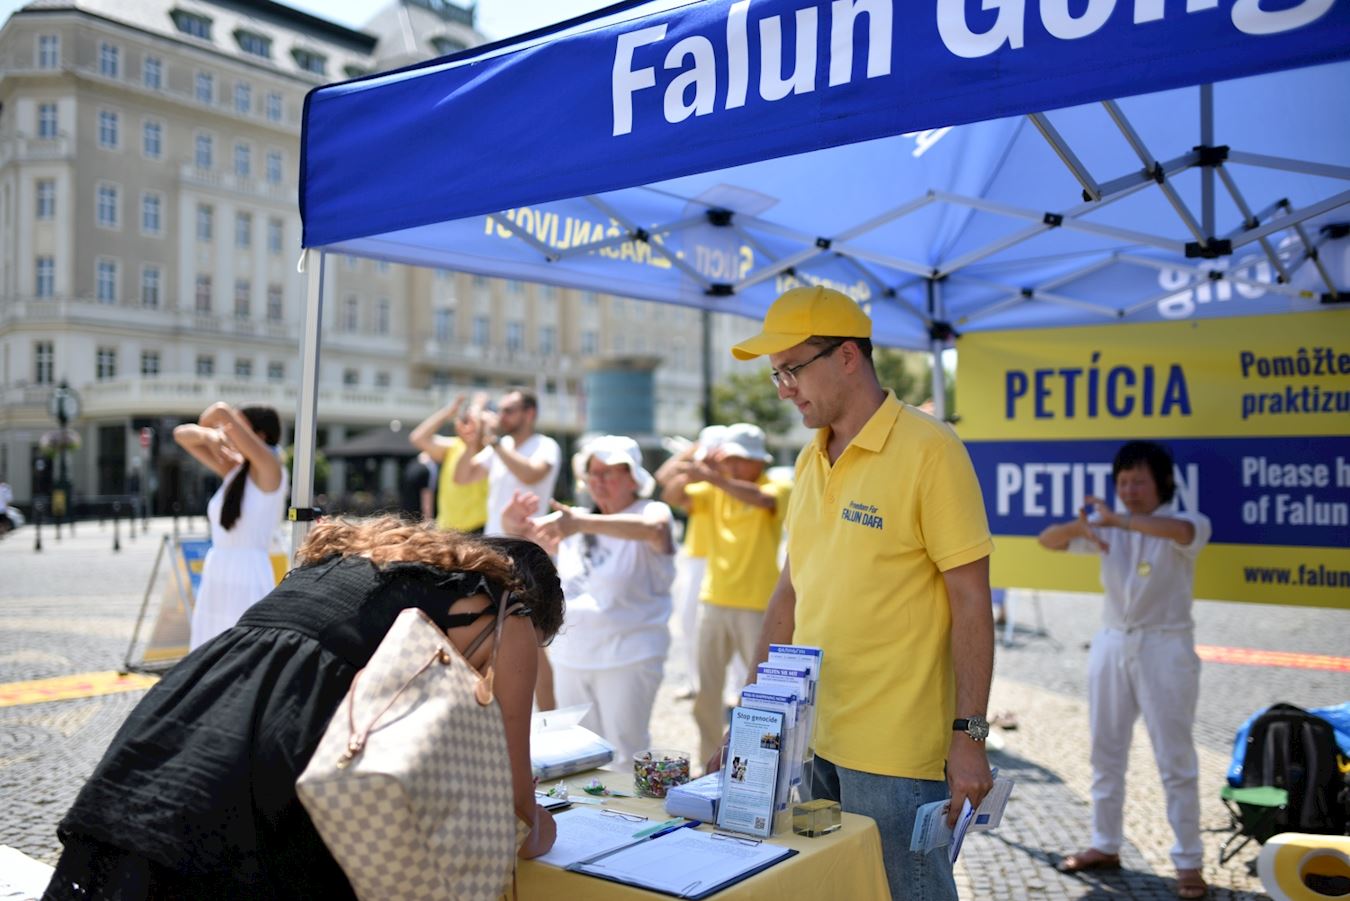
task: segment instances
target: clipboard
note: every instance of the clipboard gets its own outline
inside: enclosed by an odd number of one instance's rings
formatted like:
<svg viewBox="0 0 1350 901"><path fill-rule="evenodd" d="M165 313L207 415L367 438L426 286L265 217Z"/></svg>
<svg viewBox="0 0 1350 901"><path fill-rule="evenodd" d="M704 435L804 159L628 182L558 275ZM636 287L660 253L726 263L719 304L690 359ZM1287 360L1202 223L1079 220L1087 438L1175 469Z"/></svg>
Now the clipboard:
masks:
<svg viewBox="0 0 1350 901"><path fill-rule="evenodd" d="M674 897L695 901L711 896L799 853L794 849L767 844L758 839L716 832L703 832L688 828L679 828L652 838L619 848L568 866L567 870ZM762 859L746 864L717 863L714 859L717 842L732 842L744 847L761 847L767 852ZM663 876L653 862L665 858L679 861L680 873ZM700 850L704 856L703 864L709 875L699 880Z"/></svg>

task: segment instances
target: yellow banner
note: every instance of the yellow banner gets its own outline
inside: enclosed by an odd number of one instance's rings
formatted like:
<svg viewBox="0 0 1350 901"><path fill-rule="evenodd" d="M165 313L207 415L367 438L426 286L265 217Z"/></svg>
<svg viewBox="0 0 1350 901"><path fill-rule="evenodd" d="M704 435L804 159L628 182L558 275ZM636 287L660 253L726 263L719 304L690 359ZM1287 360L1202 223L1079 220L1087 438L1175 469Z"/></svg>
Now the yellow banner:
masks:
<svg viewBox="0 0 1350 901"><path fill-rule="evenodd" d="M1115 500L1111 463L1118 446L1130 439L1158 440L1176 458L1177 506L1207 514L1214 528L1210 546L1201 553L1196 572L1197 597L1350 609L1350 309L1265 317L972 334L960 342L960 431L971 452L999 549L992 560L996 586L1101 591L1095 558L1054 554L1039 547L1034 537L1048 525L1074 517L1087 494Z"/></svg>

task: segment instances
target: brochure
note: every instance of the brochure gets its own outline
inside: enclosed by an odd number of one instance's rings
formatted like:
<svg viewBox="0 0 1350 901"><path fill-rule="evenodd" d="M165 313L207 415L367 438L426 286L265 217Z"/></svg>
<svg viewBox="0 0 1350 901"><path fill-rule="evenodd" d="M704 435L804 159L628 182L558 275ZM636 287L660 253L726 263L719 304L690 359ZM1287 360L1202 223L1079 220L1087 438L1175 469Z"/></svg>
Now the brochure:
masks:
<svg viewBox="0 0 1350 901"><path fill-rule="evenodd" d="M738 706L732 710L728 744L723 769L723 792L716 825L727 830L768 837L772 830L776 805L775 800L780 758L783 751L783 713L776 711L758 710Z"/></svg>
<svg viewBox="0 0 1350 901"><path fill-rule="evenodd" d="M923 805L917 810L910 851L925 853L947 845L949 860L954 863L958 855L967 832L987 831L998 825L1011 793L1014 780L1006 777L995 777L993 788L986 796L977 810L966 800L954 828L947 825L948 801L944 800Z"/></svg>
<svg viewBox="0 0 1350 901"><path fill-rule="evenodd" d="M784 684L771 683L765 684L756 683L742 689L740 701L741 707L764 710L775 710L784 714L784 750L780 756L776 804L777 811L786 809L791 786L800 782L801 768L798 717L799 700L793 688Z"/></svg>
<svg viewBox="0 0 1350 901"><path fill-rule="evenodd" d="M673 787L667 793L665 804L665 811L672 816L681 816L707 823L715 823L722 794L722 773L709 773L684 785Z"/></svg>

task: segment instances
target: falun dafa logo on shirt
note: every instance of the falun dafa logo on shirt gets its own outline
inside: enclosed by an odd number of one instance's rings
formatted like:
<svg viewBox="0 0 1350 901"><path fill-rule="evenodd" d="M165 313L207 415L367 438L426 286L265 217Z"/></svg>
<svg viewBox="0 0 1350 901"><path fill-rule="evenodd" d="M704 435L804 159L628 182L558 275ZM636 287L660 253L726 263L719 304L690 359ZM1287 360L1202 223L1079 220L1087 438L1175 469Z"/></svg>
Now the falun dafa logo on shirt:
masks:
<svg viewBox="0 0 1350 901"><path fill-rule="evenodd" d="M857 501L849 501L841 510L841 516L844 521L870 529L880 530L884 529L884 517L877 506Z"/></svg>

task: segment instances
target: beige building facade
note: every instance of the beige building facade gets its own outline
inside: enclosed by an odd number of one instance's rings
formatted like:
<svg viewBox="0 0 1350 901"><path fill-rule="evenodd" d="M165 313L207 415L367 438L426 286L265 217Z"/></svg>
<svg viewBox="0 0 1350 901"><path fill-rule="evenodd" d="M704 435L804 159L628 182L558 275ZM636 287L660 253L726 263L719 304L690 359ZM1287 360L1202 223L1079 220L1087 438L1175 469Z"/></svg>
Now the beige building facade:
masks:
<svg viewBox="0 0 1350 901"><path fill-rule="evenodd" d="M297 353L306 276L296 272L302 229L296 205L300 121L305 93L316 85L395 67L479 44L472 11L438 0L394 0L362 30L352 30L267 0L37 0L14 14L0 31L0 473L22 505L50 491L55 461L42 442L56 427L48 408L52 392L63 381L80 396L79 449L67 453L76 498L153 492L157 511L201 509L211 486L169 439L169 430L216 400L270 403L292 422L301 378ZM540 394L542 429L566 441L586 430L585 371L607 355L655 355L655 430L690 434L701 424L700 316L697 312L584 292L338 256L327 258L319 398L320 448L396 421L406 430L456 393L525 384ZM395 464L334 462L325 487L330 495L391 489Z"/></svg>

